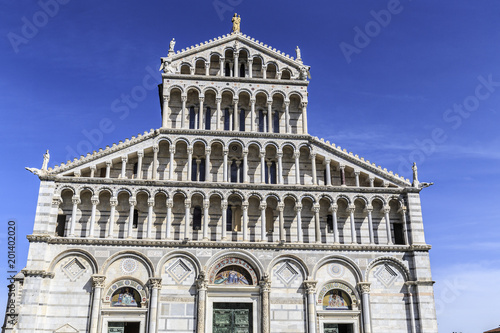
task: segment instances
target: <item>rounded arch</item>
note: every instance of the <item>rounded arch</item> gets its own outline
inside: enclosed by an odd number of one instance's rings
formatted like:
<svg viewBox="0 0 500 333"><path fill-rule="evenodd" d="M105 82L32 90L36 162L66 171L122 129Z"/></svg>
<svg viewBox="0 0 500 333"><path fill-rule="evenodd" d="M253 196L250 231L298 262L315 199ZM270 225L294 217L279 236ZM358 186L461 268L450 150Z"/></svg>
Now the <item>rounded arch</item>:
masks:
<svg viewBox="0 0 500 333"><path fill-rule="evenodd" d="M308 143L304 142L304 143L299 144L298 149L300 150L301 148L305 148L309 150L309 153L311 153L313 149L312 148Z"/></svg>
<svg viewBox="0 0 500 333"><path fill-rule="evenodd" d="M243 192L242 192L238 190L232 190L226 193L226 197L223 199L227 199L226 200L233 195L238 196L242 201L246 200L246 197Z"/></svg>
<svg viewBox="0 0 500 333"><path fill-rule="evenodd" d="M318 201L316 197L314 195L310 194L302 194L300 197L300 202L304 201L302 200L304 199L308 199L312 201L314 203L316 203Z"/></svg>
<svg viewBox="0 0 500 333"><path fill-rule="evenodd" d="M194 91L198 92L199 96L202 95L202 91L201 90L198 86L192 85L187 87L186 88L186 93L189 93L190 90L196 90Z"/></svg>
<svg viewBox="0 0 500 333"><path fill-rule="evenodd" d="M209 59L210 58L215 55L220 57L221 58L223 57L221 53L217 51L211 51L209 55Z"/></svg>
<svg viewBox="0 0 500 333"><path fill-rule="evenodd" d="M154 198L159 194L164 194L168 200L169 197L169 194L167 190L162 188L159 188L155 189L152 193L152 197Z"/></svg>
<svg viewBox="0 0 500 333"><path fill-rule="evenodd" d="M240 144L242 148L246 148L245 143L244 144L243 140L237 138L233 138L231 139L227 142L227 146L228 148L231 144L236 143Z"/></svg>
<svg viewBox="0 0 500 333"><path fill-rule="evenodd" d="M398 259L394 257L388 256L384 256L375 259L370 262L365 272L365 276L364 277L365 281L368 281L368 278L370 273L372 269L378 265L383 263L387 263L391 264L395 266L403 273L403 277L405 281L409 281L411 276L409 271L408 269L403 262Z"/></svg>
<svg viewBox="0 0 500 333"><path fill-rule="evenodd" d="M205 57L201 56L196 56L198 57L193 58L192 63L195 64L196 62L201 60L202 61L207 62L207 59Z"/></svg>
<svg viewBox="0 0 500 333"><path fill-rule="evenodd" d="M188 196L187 192L181 189L177 189L172 192L172 197L173 197L178 194L182 195L186 200L188 197Z"/></svg>
<svg viewBox="0 0 500 333"><path fill-rule="evenodd" d="M377 200L381 201L384 206L388 204L387 203L386 199L379 195L374 195L369 198L369 202L372 206L375 200Z"/></svg>
<svg viewBox="0 0 500 333"><path fill-rule="evenodd" d="M360 300L360 297L357 288L346 281L342 280L333 279L325 282L320 285L320 288L317 289L317 305L323 303L323 298L330 290L334 289L338 289L343 290L347 294L350 299L352 305L357 306Z"/></svg>
<svg viewBox="0 0 500 333"><path fill-rule="evenodd" d="M262 93L263 94L266 96L266 100L270 99L268 98L270 97L268 92L262 89L260 89L254 92L254 96L258 96L257 95Z"/></svg>
<svg viewBox="0 0 500 333"><path fill-rule="evenodd" d="M278 151L280 147L279 146L276 142L272 141L266 141L265 143L264 141L263 148L265 149L269 146L273 146Z"/></svg>
<svg viewBox="0 0 500 333"><path fill-rule="evenodd" d="M87 260L90 264L93 271L92 273L95 274L99 271L99 267L97 263L97 261L92 254L84 250L80 249L69 249L60 253L55 257L54 257L49 266L48 271L49 272L54 273L54 269L57 263L58 263L63 259L70 256L74 256L83 258Z"/></svg>
<svg viewBox="0 0 500 333"><path fill-rule="evenodd" d="M190 146L190 142L185 138L181 137L174 139L173 145L176 146L179 142L183 142L188 146Z"/></svg>
<svg viewBox="0 0 500 333"><path fill-rule="evenodd" d="M358 266L353 260L345 256L339 255L331 255L322 258L317 262L313 269L312 274L312 278L316 278L317 271L323 266L329 262L334 261L338 261L349 267L353 270L356 279L358 283L364 281L363 279L363 275L360 268Z"/></svg>
<svg viewBox="0 0 500 333"><path fill-rule="evenodd" d="M236 251L230 249L226 250L223 250L219 252L211 258L209 260L204 268L208 276L214 270L214 266L216 266L216 263L228 257L235 257L243 260L250 264L257 274L257 279L260 280L263 275L265 270L261 262L254 255L249 252L245 250L240 250ZM258 281L255 282L258 284Z"/></svg>
<svg viewBox="0 0 500 333"><path fill-rule="evenodd" d="M213 190L209 192L208 191L207 198L211 199L210 198L213 196L218 196L222 201L224 198L224 194L222 192L215 190Z"/></svg>
<svg viewBox="0 0 500 333"><path fill-rule="evenodd" d="M247 199L250 199L251 197L255 197L261 200L263 199L262 194L258 192L252 191L247 194Z"/></svg>
<svg viewBox="0 0 500 333"><path fill-rule="evenodd" d="M297 148L293 142L292 142L287 141L283 142L280 146L281 151L283 148L287 147L287 146L292 148L295 152L297 149Z"/></svg>
<svg viewBox="0 0 500 333"><path fill-rule="evenodd" d="M280 72L280 68L278 63L277 62L273 60L270 60L264 63L263 61L263 66L268 67L270 65L274 65L276 69L276 73Z"/></svg>
<svg viewBox="0 0 500 333"><path fill-rule="evenodd" d="M138 251L132 250L125 250L116 253L109 257L104 263L101 267L99 271L100 274L104 275L107 270L111 264L120 258L130 256L134 257L138 260L144 264L148 272L148 275L150 278L155 276L155 271L154 266L151 260L147 256L142 253Z"/></svg>
<svg viewBox="0 0 500 333"><path fill-rule="evenodd" d="M165 136L163 136L156 138L153 142L153 146L158 146L161 142L166 141L170 146L172 143L171 139Z"/></svg>
<svg viewBox="0 0 500 333"><path fill-rule="evenodd" d="M101 186L96 189L96 192L98 196L102 193L107 192L112 196L114 195L114 192L112 188L108 186Z"/></svg>
<svg viewBox="0 0 500 333"><path fill-rule="evenodd" d="M329 201L330 203L331 204L336 203L331 195L326 193L324 193L319 196L319 200L324 199Z"/></svg>
<svg viewBox="0 0 500 333"><path fill-rule="evenodd" d="M249 143L248 141L246 145L248 149L249 148L250 148L251 145L253 145L257 146L259 150L262 149L262 146L260 142L256 141L249 141Z"/></svg>
<svg viewBox="0 0 500 333"><path fill-rule="evenodd" d="M91 187L84 185L82 186L81 186L77 188L78 194L79 196L82 192L87 191L91 192L92 196L95 195L95 190Z"/></svg>
<svg viewBox="0 0 500 333"><path fill-rule="evenodd" d="M206 139L202 138L195 138L191 143L191 145L194 145L196 143L200 143L204 144L205 147L208 147L208 141L207 143Z"/></svg>
<svg viewBox="0 0 500 333"><path fill-rule="evenodd" d="M172 85L168 90L168 94L169 96L174 89L178 89L181 93L182 95L184 92L184 90L182 86L178 85Z"/></svg>
<svg viewBox="0 0 500 333"><path fill-rule="evenodd" d="M297 91L292 91L288 93L287 98L289 100L294 96L298 97L301 102L304 98L301 92Z"/></svg>
<svg viewBox="0 0 500 333"><path fill-rule="evenodd" d="M61 196L61 195L63 191L67 190L71 191L73 195L76 195L77 192L75 187L74 187L70 185L64 185L60 187L55 191L55 195Z"/></svg>
<svg viewBox="0 0 500 333"><path fill-rule="evenodd" d="M254 54L252 54L248 57L252 59L252 60L256 58L257 58L261 60L262 64L264 64L264 59L260 54L256 53Z"/></svg>
<svg viewBox="0 0 500 333"><path fill-rule="evenodd" d="M237 96L236 93L236 92L233 88L229 87L225 87L220 90L220 95L221 97L223 93L227 92L231 94L232 94L233 98L235 97L233 96Z"/></svg>
<svg viewBox="0 0 500 333"><path fill-rule="evenodd" d="M212 147L213 144L219 144L224 148L226 145L224 141L218 138L214 139L213 139L209 141L209 147Z"/></svg>
<svg viewBox="0 0 500 333"><path fill-rule="evenodd" d="M116 190L116 195L118 196L119 194L123 192L128 193L131 198L133 195L132 191L130 189L126 188L120 188Z"/></svg>
<svg viewBox="0 0 500 333"><path fill-rule="evenodd" d="M268 266L267 270L267 274L271 275L273 267L283 261L291 261L295 263L301 270L304 279L306 279L310 276L309 270L305 262L299 257L295 255L291 254L283 254L283 255L276 256L278 257L272 259Z"/></svg>
<svg viewBox="0 0 500 333"><path fill-rule="evenodd" d="M346 195L344 194L340 194L335 197L335 203L339 202L337 201L342 199L346 201L348 205L351 205L352 204L352 200Z"/></svg>
<svg viewBox="0 0 500 333"><path fill-rule="evenodd" d="M196 256L191 253L187 251L181 250L175 250L173 251L168 253L161 258L158 263L156 268L157 276L157 277L161 277L161 271L162 267L166 264L168 260L178 257L182 257L185 258L191 262L197 271L196 270L196 275L197 275L201 272L202 268L201 262L199 260Z"/></svg>
<svg viewBox="0 0 500 333"><path fill-rule="evenodd" d="M204 96L207 92L212 91L216 96L217 97L219 96L219 92L215 87L209 86L207 87L205 87L202 92Z"/></svg>
<svg viewBox="0 0 500 333"><path fill-rule="evenodd" d="M138 188L136 188L133 192L133 196L136 196L141 193L146 193L149 199L150 197L151 199L151 194L149 189L142 187Z"/></svg>
<svg viewBox="0 0 500 333"><path fill-rule="evenodd" d="M283 101L284 100L288 99L285 97L287 97L286 93L281 90L276 89L271 92L271 97L274 97L275 95L279 95L283 97Z"/></svg>
<svg viewBox="0 0 500 333"><path fill-rule="evenodd" d="M200 190L195 190L190 193L190 197L188 198L192 199L195 195L199 195L204 199L206 199L206 194Z"/></svg>
<svg viewBox="0 0 500 333"><path fill-rule="evenodd" d="M283 194L283 200L285 200L287 198L292 198L295 202L295 203L299 202L299 200L296 194L290 192Z"/></svg>
<svg viewBox="0 0 500 333"><path fill-rule="evenodd" d="M265 195L265 199L266 201L270 198L275 198L277 202L281 202L281 199L278 193L274 192L269 192Z"/></svg>
<svg viewBox="0 0 500 333"><path fill-rule="evenodd" d="M357 200L361 200L365 205L365 207L369 205L369 201L368 200L364 195L358 194L353 197L353 202Z"/></svg>

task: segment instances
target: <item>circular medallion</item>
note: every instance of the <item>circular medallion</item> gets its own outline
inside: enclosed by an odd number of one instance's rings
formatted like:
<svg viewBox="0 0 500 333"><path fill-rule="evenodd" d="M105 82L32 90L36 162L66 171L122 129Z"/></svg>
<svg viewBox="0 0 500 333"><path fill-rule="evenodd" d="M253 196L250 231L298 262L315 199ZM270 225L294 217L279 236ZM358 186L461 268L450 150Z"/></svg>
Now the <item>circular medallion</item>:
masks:
<svg viewBox="0 0 500 333"><path fill-rule="evenodd" d="M121 268L124 274L130 274L134 272L137 268L137 261L131 258L127 258L122 261Z"/></svg>
<svg viewBox="0 0 500 333"><path fill-rule="evenodd" d="M343 276L344 274L345 269L342 265L336 264L330 264L328 270L330 275L335 278L339 278Z"/></svg>

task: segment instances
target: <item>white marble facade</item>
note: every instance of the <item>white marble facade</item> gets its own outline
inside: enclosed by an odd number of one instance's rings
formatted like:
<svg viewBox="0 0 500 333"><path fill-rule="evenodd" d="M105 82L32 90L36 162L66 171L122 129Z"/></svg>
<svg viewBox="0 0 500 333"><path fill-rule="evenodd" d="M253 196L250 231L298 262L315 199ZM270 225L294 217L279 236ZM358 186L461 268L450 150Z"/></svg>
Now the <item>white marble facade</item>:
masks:
<svg viewBox="0 0 500 333"><path fill-rule="evenodd" d="M247 332L301 332L318 333L399 332L424 333L437 332L429 254L430 246L425 243L418 186L335 145L309 135L307 125L308 65L241 33L237 32L175 52L173 41L167 57L162 58L162 126L56 167L37 169L41 184L27 266L17 275L11 299L16 312L7 314L3 332L222 332L217 311L235 316L233 309L243 309Z"/></svg>

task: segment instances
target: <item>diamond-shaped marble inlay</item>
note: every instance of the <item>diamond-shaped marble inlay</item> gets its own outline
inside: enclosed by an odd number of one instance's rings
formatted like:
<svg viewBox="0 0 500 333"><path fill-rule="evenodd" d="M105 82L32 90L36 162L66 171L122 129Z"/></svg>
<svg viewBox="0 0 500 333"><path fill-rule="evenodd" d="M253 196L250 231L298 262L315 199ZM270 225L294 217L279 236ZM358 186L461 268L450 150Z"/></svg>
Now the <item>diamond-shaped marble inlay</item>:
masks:
<svg viewBox="0 0 500 333"><path fill-rule="evenodd" d="M65 265L62 268L65 273L71 281L75 281L80 275L84 273L86 269L84 265L76 258L73 258L72 260Z"/></svg>
<svg viewBox="0 0 500 333"><path fill-rule="evenodd" d="M177 283L181 283L191 272L191 270L188 265L187 265L180 259L177 260L177 261L173 263L170 267L168 267L166 271Z"/></svg>
<svg viewBox="0 0 500 333"><path fill-rule="evenodd" d="M277 272L278 277L285 285L289 285L295 278L298 274L298 273L289 263L285 263Z"/></svg>
<svg viewBox="0 0 500 333"><path fill-rule="evenodd" d="M385 264L379 268L374 274L377 279L386 287L388 287L392 286L396 279L398 275L389 265Z"/></svg>

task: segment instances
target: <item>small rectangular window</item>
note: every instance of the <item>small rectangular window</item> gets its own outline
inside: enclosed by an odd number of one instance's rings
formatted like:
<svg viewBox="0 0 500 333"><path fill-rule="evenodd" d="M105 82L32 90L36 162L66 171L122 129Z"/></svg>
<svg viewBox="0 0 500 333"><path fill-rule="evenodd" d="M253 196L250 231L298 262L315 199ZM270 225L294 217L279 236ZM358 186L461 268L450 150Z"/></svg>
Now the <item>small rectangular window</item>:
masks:
<svg viewBox="0 0 500 333"><path fill-rule="evenodd" d="M138 216L139 218L138 210L136 209L134 209L133 218L132 224L133 228L138 228Z"/></svg>

